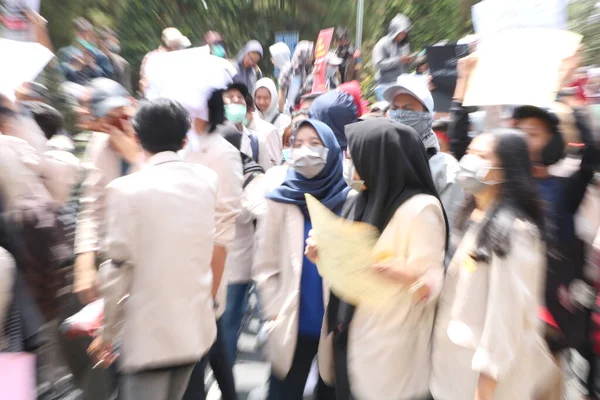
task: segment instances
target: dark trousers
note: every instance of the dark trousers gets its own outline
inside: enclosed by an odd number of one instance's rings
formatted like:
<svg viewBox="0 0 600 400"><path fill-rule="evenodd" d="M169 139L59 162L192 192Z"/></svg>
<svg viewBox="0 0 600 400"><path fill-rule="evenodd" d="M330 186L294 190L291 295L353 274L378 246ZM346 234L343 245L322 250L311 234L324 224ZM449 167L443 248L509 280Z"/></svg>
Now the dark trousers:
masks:
<svg viewBox="0 0 600 400"><path fill-rule="evenodd" d="M217 320L217 337L215 342L207 355L199 362L195 366L192 372L183 400L206 400L205 380L206 368L210 362L210 365L222 394L222 400L237 400L237 397L233 373L232 363L227 353L225 343L224 334L220 320Z"/></svg>
<svg viewBox="0 0 600 400"><path fill-rule="evenodd" d="M305 386L309 375L314 358L317 354L319 342L319 338L312 338L299 335L295 351L291 369L285 379L281 380L271 374L268 400L302 400ZM335 400L335 393L334 389L326 385L319 376L319 378L314 399L317 400Z"/></svg>
<svg viewBox="0 0 600 400"><path fill-rule="evenodd" d="M233 361L227 351L226 338L227 332L224 332L223 325L220 318L217 322L217 338L210 351L209 356L209 363L219 387L222 395L222 400L237 400L236 388L233 373Z"/></svg>

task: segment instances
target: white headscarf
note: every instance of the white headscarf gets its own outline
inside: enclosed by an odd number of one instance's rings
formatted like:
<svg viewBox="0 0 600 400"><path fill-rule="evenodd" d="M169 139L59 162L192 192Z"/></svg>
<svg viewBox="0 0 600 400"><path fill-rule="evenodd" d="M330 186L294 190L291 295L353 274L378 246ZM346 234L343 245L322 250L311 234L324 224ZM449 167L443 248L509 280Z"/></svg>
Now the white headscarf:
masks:
<svg viewBox="0 0 600 400"><path fill-rule="evenodd" d="M275 117L278 113L277 107L279 99L277 91L276 86L273 80L269 78L261 78L256 84L254 90L253 96L255 99L257 90L261 88L265 88L270 91L271 97L271 102L269 108L264 111L260 111L257 106L256 108L260 118L270 123Z"/></svg>
<svg viewBox="0 0 600 400"><path fill-rule="evenodd" d="M278 42L270 46L269 50L274 64L276 68L281 69L287 64L291 61L291 52L289 48L286 44L282 42Z"/></svg>
<svg viewBox="0 0 600 400"><path fill-rule="evenodd" d="M271 102L268 109L263 112L256 107L255 116L256 117L276 126L281 135L285 129L291 122L291 118L287 115L283 114L278 111L279 97L274 81L269 78L263 78L256 82L254 90L253 97L256 98L256 93L259 88L266 88L271 93Z"/></svg>

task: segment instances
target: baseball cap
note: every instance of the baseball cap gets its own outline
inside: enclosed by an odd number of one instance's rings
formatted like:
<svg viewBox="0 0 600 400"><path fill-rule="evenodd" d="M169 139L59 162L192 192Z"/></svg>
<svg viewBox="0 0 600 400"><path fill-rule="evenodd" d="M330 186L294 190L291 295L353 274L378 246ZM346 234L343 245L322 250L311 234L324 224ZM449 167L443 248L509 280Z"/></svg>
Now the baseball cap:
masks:
<svg viewBox="0 0 600 400"><path fill-rule="evenodd" d="M191 46L190 40L186 37L176 28L172 27L167 27L169 28L164 29L162 33L162 40L167 47L172 47L187 48Z"/></svg>
<svg viewBox="0 0 600 400"><path fill-rule="evenodd" d="M133 104L129 98L129 94L123 86L116 82L107 78L94 78L88 85L92 92L91 97L91 109L92 113L96 118L100 118L104 117L113 110L120 107L129 106Z"/></svg>
<svg viewBox="0 0 600 400"><path fill-rule="evenodd" d="M389 86L384 92L384 99L391 104L393 104L395 98L401 94L407 94L416 98L430 113L434 113L434 101L430 91L429 90L426 82L423 78L408 74L401 74L398 78L396 83Z"/></svg>

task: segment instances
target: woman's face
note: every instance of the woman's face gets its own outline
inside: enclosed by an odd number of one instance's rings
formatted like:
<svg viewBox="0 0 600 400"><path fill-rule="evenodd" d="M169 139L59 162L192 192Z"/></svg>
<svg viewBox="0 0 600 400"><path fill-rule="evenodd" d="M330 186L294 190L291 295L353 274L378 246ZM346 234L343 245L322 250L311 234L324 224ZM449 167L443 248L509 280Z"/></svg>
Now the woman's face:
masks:
<svg viewBox="0 0 600 400"><path fill-rule="evenodd" d="M270 91L266 88L263 87L258 89L257 90L255 94L255 103L258 109L262 112L264 112L268 110L271 104L271 95Z"/></svg>
<svg viewBox="0 0 600 400"><path fill-rule="evenodd" d="M243 59L243 63L245 68L251 68L257 65L261 58L260 54L256 52L251 52L247 54L246 54Z"/></svg>
<svg viewBox="0 0 600 400"><path fill-rule="evenodd" d="M293 148L299 148L303 146L314 147L324 147L324 145L314 128L308 125L304 125L299 129L297 133L293 144Z"/></svg>
<svg viewBox="0 0 600 400"><path fill-rule="evenodd" d="M486 176L482 179L486 182L502 182L504 179L503 169L499 158L496 153L494 136L490 134L485 133L479 135L474 138L469 146L467 153L476 156L489 163L490 168Z"/></svg>

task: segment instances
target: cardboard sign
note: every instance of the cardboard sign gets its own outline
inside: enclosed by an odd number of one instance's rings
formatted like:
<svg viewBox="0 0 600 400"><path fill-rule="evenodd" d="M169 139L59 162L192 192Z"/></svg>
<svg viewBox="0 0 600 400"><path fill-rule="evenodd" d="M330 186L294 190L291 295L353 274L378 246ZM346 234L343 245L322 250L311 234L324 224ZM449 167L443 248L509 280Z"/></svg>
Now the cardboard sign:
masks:
<svg viewBox="0 0 600 400"><path fill-rule="evenodd" d="M299 41L299 32L295 31L291 32L275 32L275 43L283 42L288 46L292 55L293 55L296 47ZM280 72L278 68L274 68L274 77L278 78Z"/></svg>
<svg viewBox="0 0 600 400"><path fill-rule="evenodd" d="M504 32L491 37L478 52L479 61L469 80L463 104L465 106L520 105L531 105L541 107L548 107L555 101L563 73L564 60L572 56L578 49L582 36L571 32L547 29L519 29Z"/></svg>
<svg viewBox="0 0 600 400"><path fill-rule="evenodd" d="M488 37L507 30L527 28L540 28L564 30L567 26L567 0L485 0L475 4L472 8L472 16L475 32L479 35L480 39L484 40Z"/></svg>
<svg viewBox="0 0 600 400"><path fill-rule="evenodd" d="M468 45L447 45L445 46L438 46L428 47L426 51L429 68L433 83L435 87L432 91L432 95L434 99L434 111L439 112L448 112L450 108L452 99L456 85L457 77L457 66L458 60L468 54Z"/></svg>
<svg viewBox="0 0 600 400"><path fill-rule="evenodd" d="M333 39L334 32L334 28L328 28L330 29L321 30L316 43L315 50L314 81L312 91L314 93L318 93L327 91L326 78L326 58Z"/></svg>

